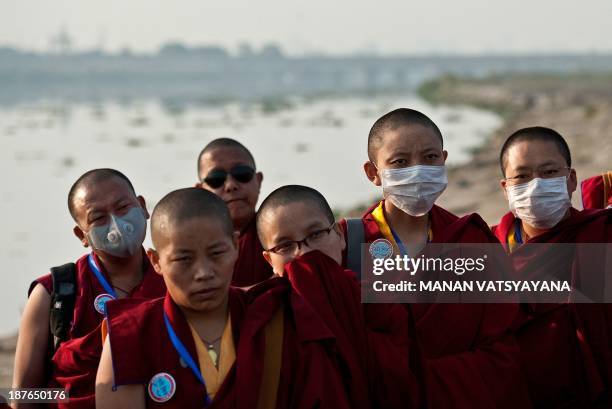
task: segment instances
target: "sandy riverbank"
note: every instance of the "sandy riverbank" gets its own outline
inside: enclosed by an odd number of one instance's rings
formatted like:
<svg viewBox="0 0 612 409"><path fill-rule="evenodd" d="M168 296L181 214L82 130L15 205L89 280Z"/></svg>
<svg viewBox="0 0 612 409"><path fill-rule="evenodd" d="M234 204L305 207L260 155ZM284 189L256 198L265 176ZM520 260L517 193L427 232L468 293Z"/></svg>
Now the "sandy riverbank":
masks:
<svg viewBox="0 0 612 409"><path fill-rule="evenodd" d="M0 339L0 387L10 387L12 379L12 374L14 355L16 344L17 336L15 335Z"/></svg>
<svg viewBox="0 0 612 409"><path fill-rule="evenodd" d="M554 128L566 138L571 150L573 163L580 181L611 168L612 148L612 74L583 75L515 75L476 79L443 78L426 84L420 90L421 95L430 102L450 104L466 104L496 111L504 117L504 123L479 149L475 150L473 158L468 164L452 169L449 173L449 186L440 200L441 205L458 214L477 211L490 224L495 224L507 210L507 203L499 186L501 171L499 167L499 151L506 138L518 128L539 125ZM580 193L576 191L573 196L574 207L581 208Z"/></svg>

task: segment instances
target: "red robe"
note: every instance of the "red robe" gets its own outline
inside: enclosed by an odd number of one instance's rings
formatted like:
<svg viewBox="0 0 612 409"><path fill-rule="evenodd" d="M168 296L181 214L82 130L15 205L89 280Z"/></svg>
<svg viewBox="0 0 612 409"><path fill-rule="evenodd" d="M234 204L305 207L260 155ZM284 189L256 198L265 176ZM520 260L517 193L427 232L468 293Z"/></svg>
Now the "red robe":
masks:
<svg viewBox="0 0 612 409"><path fill-rule="evenodd" d="M272 276L273 272L272 268L268 262L263 258L263 248L259 240L256 229L255 217L241 234L239 240L239 256L234 268L234 272L231 285L239 287L247 287L258 283Z"/></svg>
<svg viewBox="0 0 612 409"><path fill-rule="evenodd" d="M291 290L289 283L285 278L277 277L265 281L245 292L241 289L230 287L229 307L237 359L216 394L210 408L226 408L249 409L256 408L259 393L265 347L265 327L278 308L284 308L284 338L276 408L368 408L367 393L361 392L367 398L360 401L347 394L352 375L349 370L353 365L344 361L335 336L313 309L299 294ZM137 384L147 385L152 377L161 372L169 373L176 381L176 394L164 404L155 404L146 392L146 407L191 408L203 408L205 399L205 388L188 368L181 366L179 357L168 336L163 319L163 311L167 313L174 330L194 359L197 355L189 326L180 310L167 294L166 298L135 305L132 300L119 300L108 303L109 332L116 385Z"/></svg>
<svg viewBox="0 0 612 409"><path fill-rule="evenodd" d="M306 299L336 336L339 351L347 356L346 361L355 364L351 369L351 389L357 392L368 382L373 406L377 408L409 408L418 406L419 388L410 366L410 355L407 311L399 305L389 304L361 304L359 283L354 272L344 269L333 260L319 251L312 251L292 261L285 266L285 273L295 290Z"/></svg>
<svg viewBox="0 0 612 409"><path fill-rule="evenodd" d="M511 330L511 325L517 315L517 306L512 304L404 304L415 319L416 341L419 351L425 390L425 404L430 408L529 408L530 404L518 359L518 348ZM491 234L487 225L476 213L460 218L435 205L430 212L430 225L433 235L431 243L496 243L497 239ZM379 227L371 214L378 204L368 210L362 218L364 224L366 243L382 237ZM342 227L346 230L346 223L341 223Z"/></svg>
<svg viewBox="0 0 612 409"><path fill-rule="evenodd" d="M92 408L95 404L95 381L98 365L102 350L102 335L100 328L104 316L96 311L93 305L95 297L106 292L91 270L87 261L88 255L84 255L76 262L77 276L76 296L73 323L68 335L69 339L61 344L52 356L49 370L48 387L65 388L69 391L70 400L66 403L59 404L59 408ZM156 273L143 251L143 267L145 272L141 283L130 292L129 297L140 300L161 297L165 292L165 285L161 276ZM52 292L52 280L50 274L38 279L32 283L30 291L37 283L41 283L48 291ZM102 267L102 272L107 280L110 280ZM96 256L97 265L102 266Z"/></svg>
<svg viewBox="0 0 612 409"><path fill-rule="evenodd" d="M591 177L581 182L581 189L583 208L586 209L602 209L612 205L612 171L608 171L607 173Z"/></svg>
<svg viewBox="0 0 612 409"><path fill-rule="evenodd" d="M612 304L523 304L517 323L517 337L521 350L521 357L534 404L549 407L600 407L595 403L607 391L609 395L612 376ZM612 210L587 210L580 212L571 208L571 216L548 231L525 243L539 243L539 247L519 247L509 255L519 273L528 271L532 279L550 274L545 255L547 248L541 245L548 243L610 243L612 236ZM509 232L514 231L515 217L510 211L501 220L499 225L492 228L499 239L506 243ZM556 266L555 273L576 277L580 276L579 266L584 264L574 262L563 270ZM600 264L602 259L589 254L593 261ZM577 248L575 259L579 259L581 249ZM587 268L592 272L597 268Z"/></svg>

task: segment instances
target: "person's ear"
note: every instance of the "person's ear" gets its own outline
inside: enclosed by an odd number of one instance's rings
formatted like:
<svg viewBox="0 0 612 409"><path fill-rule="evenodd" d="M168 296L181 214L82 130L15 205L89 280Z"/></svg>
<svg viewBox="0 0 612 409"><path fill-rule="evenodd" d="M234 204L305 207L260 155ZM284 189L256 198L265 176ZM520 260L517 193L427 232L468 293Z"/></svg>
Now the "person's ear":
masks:
<svg viewBox="0 0 612 409"><path fill-rule="evenodd" d="M149 248L146 252L149 259L157 274L162 275L161 267L159 263L159 255L157 251L155 249Z"/></svg>
<svg viewBox="0 0 612 409"><path fill-rule="evenodd" d="M577 175L575 169L571 168L570 167L570 172L567 183L568 183L567 187L570 198L575 191L577 187Z"/></svg>
<svg viewBox="0 0 612 409"><path fill-rule="evenodd" d="M273 267L271 259L270 252L265 250L261 252L264 258L268 263L269 265Z"/></svg>
<svg viewBox="0 0 612 409"><path fill-rule="evenodd" d="M212 189L203 181L199 183L195 183L194 186L195 188L199 188L205 190L215 193L215 190Z"/></svg>
<svg viewBox="0 0 612 409"><path fill-rule="evenodd" d="M344 232L342 228L339 223L335 223L334 227L334 231L339 235L339 239L341 240L341 250L344 250L346 247L346 240Z"/></svg>
<svg viewBox="0 0 612 409"><path fill-rule="evenodd" d="M86 236L82 229L78 226L74 226L73 231L74 235L79 239L84 247L89 247L89 244Z"/></svg>
<svg viewBox="0 0 612 409"><path fill-rule="evenodd" d="M500 185L502 192L503 190L504 197L508 200L507 190L506 189L507 183L506 179L501 179L500 181Z"/></svg>
<svg viewBox="0 0 612 409"><path fill-rule="evenodd" d="M371 161L368 161L363 164L364 171L367 177L373 184L377 186L381 186L382 183L380 178L378 174L378 171L376 167Z"/></svg>
<svg viewBox="0 0 612 409"><path fill-rule="evenodd" d="M137 198L138 201L140 205L144 211L146 219L148 220L150 217L150 215L147 209L146 204L144 197L139 195Z"/></svg>
<svg viewBox="0 0 612 409"><path fill-rule="evenodd" d="M261 188L261 186L264 177L262 172L257 172L255 175L256 180L258 188L258 192Z"/></svg>
<svg viewBox="0 0 612 409"><path fill-rule="evenodd" d="M284 271L279 272L275 269L273 263L272 265L271 255L269 251L264 250L262 253L264 258L273 269L274 274L278 276L283 277L284 275Z"/></svg>
<svg viewBox="0 0 612 409"><path fill-rule="evenodd" d="M444 163L446 162L448 156L448 152L445 150L442 151L443 155Z"/></svg>
<svg viewBox="0 0 612 409"><path fill-rule="evenodd" d="M240 232L238 231L234 231L232 235L232 240L233 244L236 249L239 249L239 242Z"/></svg>

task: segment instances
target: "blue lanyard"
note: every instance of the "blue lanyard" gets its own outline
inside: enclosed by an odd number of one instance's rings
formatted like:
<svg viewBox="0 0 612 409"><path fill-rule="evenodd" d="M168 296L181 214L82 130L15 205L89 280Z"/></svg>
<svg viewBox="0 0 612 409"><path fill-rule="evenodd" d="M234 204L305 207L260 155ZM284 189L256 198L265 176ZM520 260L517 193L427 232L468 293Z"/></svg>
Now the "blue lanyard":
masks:
<svg viewBox="0 0 612 409"><path fill-rule="evenodd" d="M408 256L408 253L404 245L399 236L389 224L389 226L390 230L396 243L397 244L400 251L400 255L404 256ZM431 242L430 241L429 234L429 223L428 226L428 230L427 243Z"/></svg>
<svg viewBox="0 0 612 409"><path fill-rule="evenodd" d="M196 377L206 389L206 385L203 377L200 371L196 365L192 357L184 345L176 334L171 324L165 311L164 312L164 320L168 334L173 345L176 350L179 354L181 358L189 367ZM206 392L205 401L205 405L210 405L210 398Z"/></svg>
<svg viewBox="0 0 612 409"><path fill-rule="evenodd" d="M515 238L516 243L521 244L523 244L523 241L521 231L521 224L520 219L515 219L514 240Z"/></svg>
<svg viewBox="0 0 612 409"><path fill-rule="evenodd" d="M112 287L104 277L94 259L93 253L90 253L88 257L88 262L91 269L98 280L106 292L110 295L115 299L117 299L116 293Z"/></svg>
<svg viewBox="0 0 612 409"><path fill-rule="evenodd" d="M403 243L400 238L391 226L389 226L390 229L394 239L400 251L400 255L405 256L403 255L408 256L407 250L406 249Z"/></svg>

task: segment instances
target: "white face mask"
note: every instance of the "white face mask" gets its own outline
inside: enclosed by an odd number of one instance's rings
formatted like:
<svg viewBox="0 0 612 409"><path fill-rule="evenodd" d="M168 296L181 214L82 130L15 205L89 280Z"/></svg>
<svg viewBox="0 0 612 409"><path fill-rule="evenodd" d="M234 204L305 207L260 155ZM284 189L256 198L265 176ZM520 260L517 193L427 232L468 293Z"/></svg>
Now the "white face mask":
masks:
<svg viewBox="0 0 612 409"><path fill-rule="evenodd" d="M94 249L100 250L117 257L126 258L133 255L140 250L146 234L146 220L144 212L141 207L135 206L128 211L123 217L110 214L110 223L104 225L91 228L87 235L88 240Z"/></svg>
<svg viewBox="0 0 612 409"><path fill-rule="evenodd" d="M536 178L529 182L512 186L506 186L506 190L509 202L510 209L515 216L531 226L541 229L548 229L556 225L564 216L571 205L567 187L567 177L563 176L561 177L546 179Z"/></svg>
<svg viewBox="0 0 612 409"><path fill-rule="evenodd" d="M418 165L415 166L397 169L384 169L380 171L380 176L382 180L383 194L385 198L391 202L395 206L411 216L419 217L424 215L430 211L434 203L445 189L447 185L446 166L436 166Z"/></svg>

